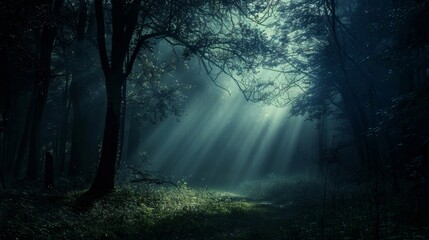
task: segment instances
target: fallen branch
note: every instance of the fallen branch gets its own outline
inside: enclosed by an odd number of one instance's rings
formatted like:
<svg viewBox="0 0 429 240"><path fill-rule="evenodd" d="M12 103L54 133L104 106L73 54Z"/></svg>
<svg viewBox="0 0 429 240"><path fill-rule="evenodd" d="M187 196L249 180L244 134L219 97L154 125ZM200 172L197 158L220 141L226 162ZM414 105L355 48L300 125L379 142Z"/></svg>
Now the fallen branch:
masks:
<svg viewBox="0 0 429 240"><path fill-rule="evenodd" d="M141 170L136 167L132 166L127 166L132 172L133 174L137 176L136 178L129 181L131 183L139 183L154 184L159 185L168 184L173 186L179 189L179 187L172 181L170 176L168 179L164 179L161 177L157 177L150 173L151 172L146 172Z"/></svg>

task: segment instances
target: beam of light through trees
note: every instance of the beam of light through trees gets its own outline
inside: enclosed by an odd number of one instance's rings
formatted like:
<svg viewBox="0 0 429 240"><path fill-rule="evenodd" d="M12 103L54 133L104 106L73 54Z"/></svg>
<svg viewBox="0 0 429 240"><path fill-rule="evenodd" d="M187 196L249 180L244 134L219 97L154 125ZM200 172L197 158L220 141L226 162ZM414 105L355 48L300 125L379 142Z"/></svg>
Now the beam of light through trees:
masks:
<svg viewBox="0 0 429 240"><path fill-rule="evenodd" d="M248 102L244 100L240 92L234 91L229 94L221 89L208 87L191 98L185 109L185 116L181 117L178 123L175 118L170 118L156 126L144 130L145 137L141 145L141 151L147 151L152 169L177 178L191 178L195 183L204 180L221 184L234 183L273 172L282 173L287 172L287 167L296 154L297 145L301 145L301 147L311 149L311 142L303 142L303 137L308 137L314 134L314 124L306 122L304 117L290 117L288 108L281 108Z"/></svg>

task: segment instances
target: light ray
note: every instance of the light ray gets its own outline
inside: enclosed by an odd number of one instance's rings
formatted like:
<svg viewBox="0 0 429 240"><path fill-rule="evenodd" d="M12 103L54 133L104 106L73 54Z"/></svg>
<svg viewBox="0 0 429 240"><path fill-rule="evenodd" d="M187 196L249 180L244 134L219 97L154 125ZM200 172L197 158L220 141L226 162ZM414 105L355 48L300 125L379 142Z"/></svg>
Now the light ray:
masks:
<svg viewBox="0 0 429 240"><path fill-rule="evenodd" d="M304 118L291 118L287 109L246 102L238 91L231 91L231 95L217 88L206 88L192 98L185 109L186 115L182 117L180 123L170 119L163 122L150 131L143 142L142 147L148 151L153 170L157 170L179 178L186 178L197 183L203 179L211 184L231 184L270 173L266 171L286 172L288 164L293 158L303 131Z"/></svg>

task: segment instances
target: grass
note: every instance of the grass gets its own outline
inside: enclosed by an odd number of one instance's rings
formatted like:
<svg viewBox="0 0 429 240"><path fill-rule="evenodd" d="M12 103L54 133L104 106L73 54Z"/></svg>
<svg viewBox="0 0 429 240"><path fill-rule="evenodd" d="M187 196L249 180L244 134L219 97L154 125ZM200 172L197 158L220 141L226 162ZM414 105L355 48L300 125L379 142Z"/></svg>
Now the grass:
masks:
<svg viewBox="0 0 429 240"><path fill-rule="evenodd" d="M122 186L98 202L87 212L77 213L72 210L75 199L82 193L81 191L57 192L32 192L27 190L3 191L0 196L0 239L184 239L373 239L373 212L369 201L355 201L351 199L338 201L334 207L332 203L327 205L324 222L320 196L320 185L316 182L300 182L277 178L268 179L242 185L240 195L212 190L191 188L184 182L180 183L178 188L153 186ZM429 228L400 224L386 217L383 228L383 239L427 239Z"/></svg>
<svg viewBox="0 0 429 240"><path fill-rule="evenodd" d="M72 208L74 201L82 192L74 191L63 194L43 193L10 192L1 199L1 206L2 228L0 232L0 239L194 239L206 235L213 239L231 239L230 232L236 237L246 234L245 229L241 232L236 230L237 226L245 228L252 220L247 220L263 213L263 209L259 209L255 204L242 199L232 199L231 195L203 190L194 190L183 184L178 189L162 187L122 187L96 203L88 212L80 213L73 212Z"/></svg>

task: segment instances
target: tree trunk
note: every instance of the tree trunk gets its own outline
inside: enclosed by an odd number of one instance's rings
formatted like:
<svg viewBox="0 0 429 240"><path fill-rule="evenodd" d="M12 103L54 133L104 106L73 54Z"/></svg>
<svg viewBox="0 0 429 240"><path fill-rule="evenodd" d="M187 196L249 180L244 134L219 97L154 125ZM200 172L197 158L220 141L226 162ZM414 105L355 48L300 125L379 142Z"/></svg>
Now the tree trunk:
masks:
<svg viewBox="0 0 429 240"><path fill-rule="evenodd" d="M29 180L36 180L39 174L40 160L40 151L41 147L40 140L40 135L43 112L46 104L48 91L48 87L50 79L50 72L46 70L45 68L45 73L42 72L39 77L42 86L34 89L36 96L35 101L35 105L31 128L29 138L29 147L28 164L26 174L26 178Z"/></svg>
<svg viewBox="0 0 429 240"><path fill-rule="evenodd" d="M122 88L122 98L121 105L120 132L120 137L118 150L118 154L117 169L120 169L121 165L121 162L126 158L124 150L125 128L126 122L126 115L127 101L126 97L127 91L126 85L127 86L126 82L124 82Z"/></svg>
<svg viewBox="0 0 429 240"><path fill-rule="evenodd" d="M80 93L82 92L81 79L76 79L79 77L74 74L72 81L70 89L70 94L72 105L73 116L72 129L71 150L70 157L70 161L68 173L71 176L77 176L83 169L82 165L83 161L88 160L85 158L86 148L85 150L86 140L86 124L81 109L81 97Z"/></svg>
<svg viewBox="0 0 429 240"><path fill-rule="evenodd" d="M103 2L102 0L94 0L94 6L96 15L97 35L97 40L101 65L104 73L107 97L107 107L103 140L98 170L93 183L91 187L85 195L95 197L101 196L114 189L114 184L117 156L118 152L122 97L121 88L127 78L131 72L134 62L144 40L140 40L130 55L130 46L138 19L139 13L140 0L132 1L130 4L125 1L113 1L111 14L112 16L112 28L111 57L109 62L108 53L105 36L106 35ZM130 11L123 11L129 7Z"/></svg>
<svg viewBox="0 0 429 240"><path fill-rule="evenodd" d="M70 109L69 92L69 74L67 70L66 76L66 80L63 95L63 109L62 118L59 129L59 133L58 142L59 140L58 149L58 157L59 169L60 173L63 173L64 169L66 154L66 148L68 129L68 121Z"/></svg>
<svg viewBox="0 0 429 240"><path fill-rule="evenodd" d="M54 160L52 154L48 152L46 152L45 155L45 163L44 180L45 188L48 189L53 189L54 185Z"/></svg>
<svg viewBox="0 0 429 240"><path fill-rule="evenodd" d="M6 142L5 133L5 129L1 128L3 127L1 125L0 134L0 143L2 147L0 149L0 189L2 189L5 185L4 174L4 170L6 166L5 162L6 154Z"/></svg>
<svg viewBox="0 0 429 240"><path fill-rule="evenodd" d="M58 27L53 17L58 17L63 4L65 0L57 0L52 2L53 5L51 10L52 12L50 16L52 18L52 22L43 26L41 30L40 41L41 42L39 60L33 91L35 98L34 114L33 116L29 139L29 156L26 177L27 179L32 180L36 179L39 173L40 151L40 135L43 112L46 104L49 86L51 78L51 62L53 49Z"/></svg>
<svg viewBox="0 0 429 240"><path fill-rule="evenodd" d="M113 190L114 186L115 172L118 149L119 138L121 103L122 98L121 91L121 82L123 82L122 76L117 77L114 74L113 77L106 76L107 109L106 113L105 122L104 134L102 143L101 152L97 174L91 187L87 193L93 196L101 196Z"/></svg>
<svg viewBox="0 0 429 240"><path fill-rule="evenodd" d="M323 114L319 120L318 123L318 148L319 160L320 164L322 164L326 162L326 156L327 138L326 119L326 114Z"/></svg>
<svg viewBox="0 0 429 240"><path fill-rule="evenodd" d="M64 173L65 168L66 154L66 148L68 136L68 119L71 105L69 101L65 107L64 114L65 114L63 120L59 135L59 147L58 145L59 157L58 161L59 163L59 169L60 173Z"/></svg>
<svg viewBox="0 0 429 240"><path fill-rule="evenodd" d="M24 124L24 128L20 141L18 149L18 154L15 161L13 176L14 179L19 179L21 176L24 168L26 153L28 153L28 148L29 136L32 123L32 119L34 110L35 102L35 96L33 92L33 95L30 101L29 106L27 112L26 119Z"/></svg>
<svg viewBox="0 0 429 240"><path fill-rule="evenodd" d="M9 126L10 108L12 104L12 94L11 83L12 79L10 77L11 71L9 71L9 67L6 60L8 58L6 57L7 51L3 48L0 52L0 77L2 80L0 84L0 103L1 107L0 134L0 188L5 186L5 180L4 178L7 171L8 163L8 154L10 147L10 132L8 128Z"/></svg>
<svg viewBox="0 0 429 240"><path fill-rule="evenodd" d="M87 9L88 1L84 0L79 0L79 8L78 21L76 27L76 41L73 50L74 57L72 67L72 82L70 88L70 96L72 105L73 117L71 148L69 169L68 174L71 176L76 176L82 172L88 164L89 160L92 160L92 151L97 148L93 144L92 139L96 138L90 128L91 128L89 117L83 113L88 113L89 109L88 104L84 104L88 98L86 88L93 79L91 79L96 77L89 64L83 65L82 62L90 64L94 47L87 38L87 36L93 34L95 22L90 20L94 17Z"/></svg>

